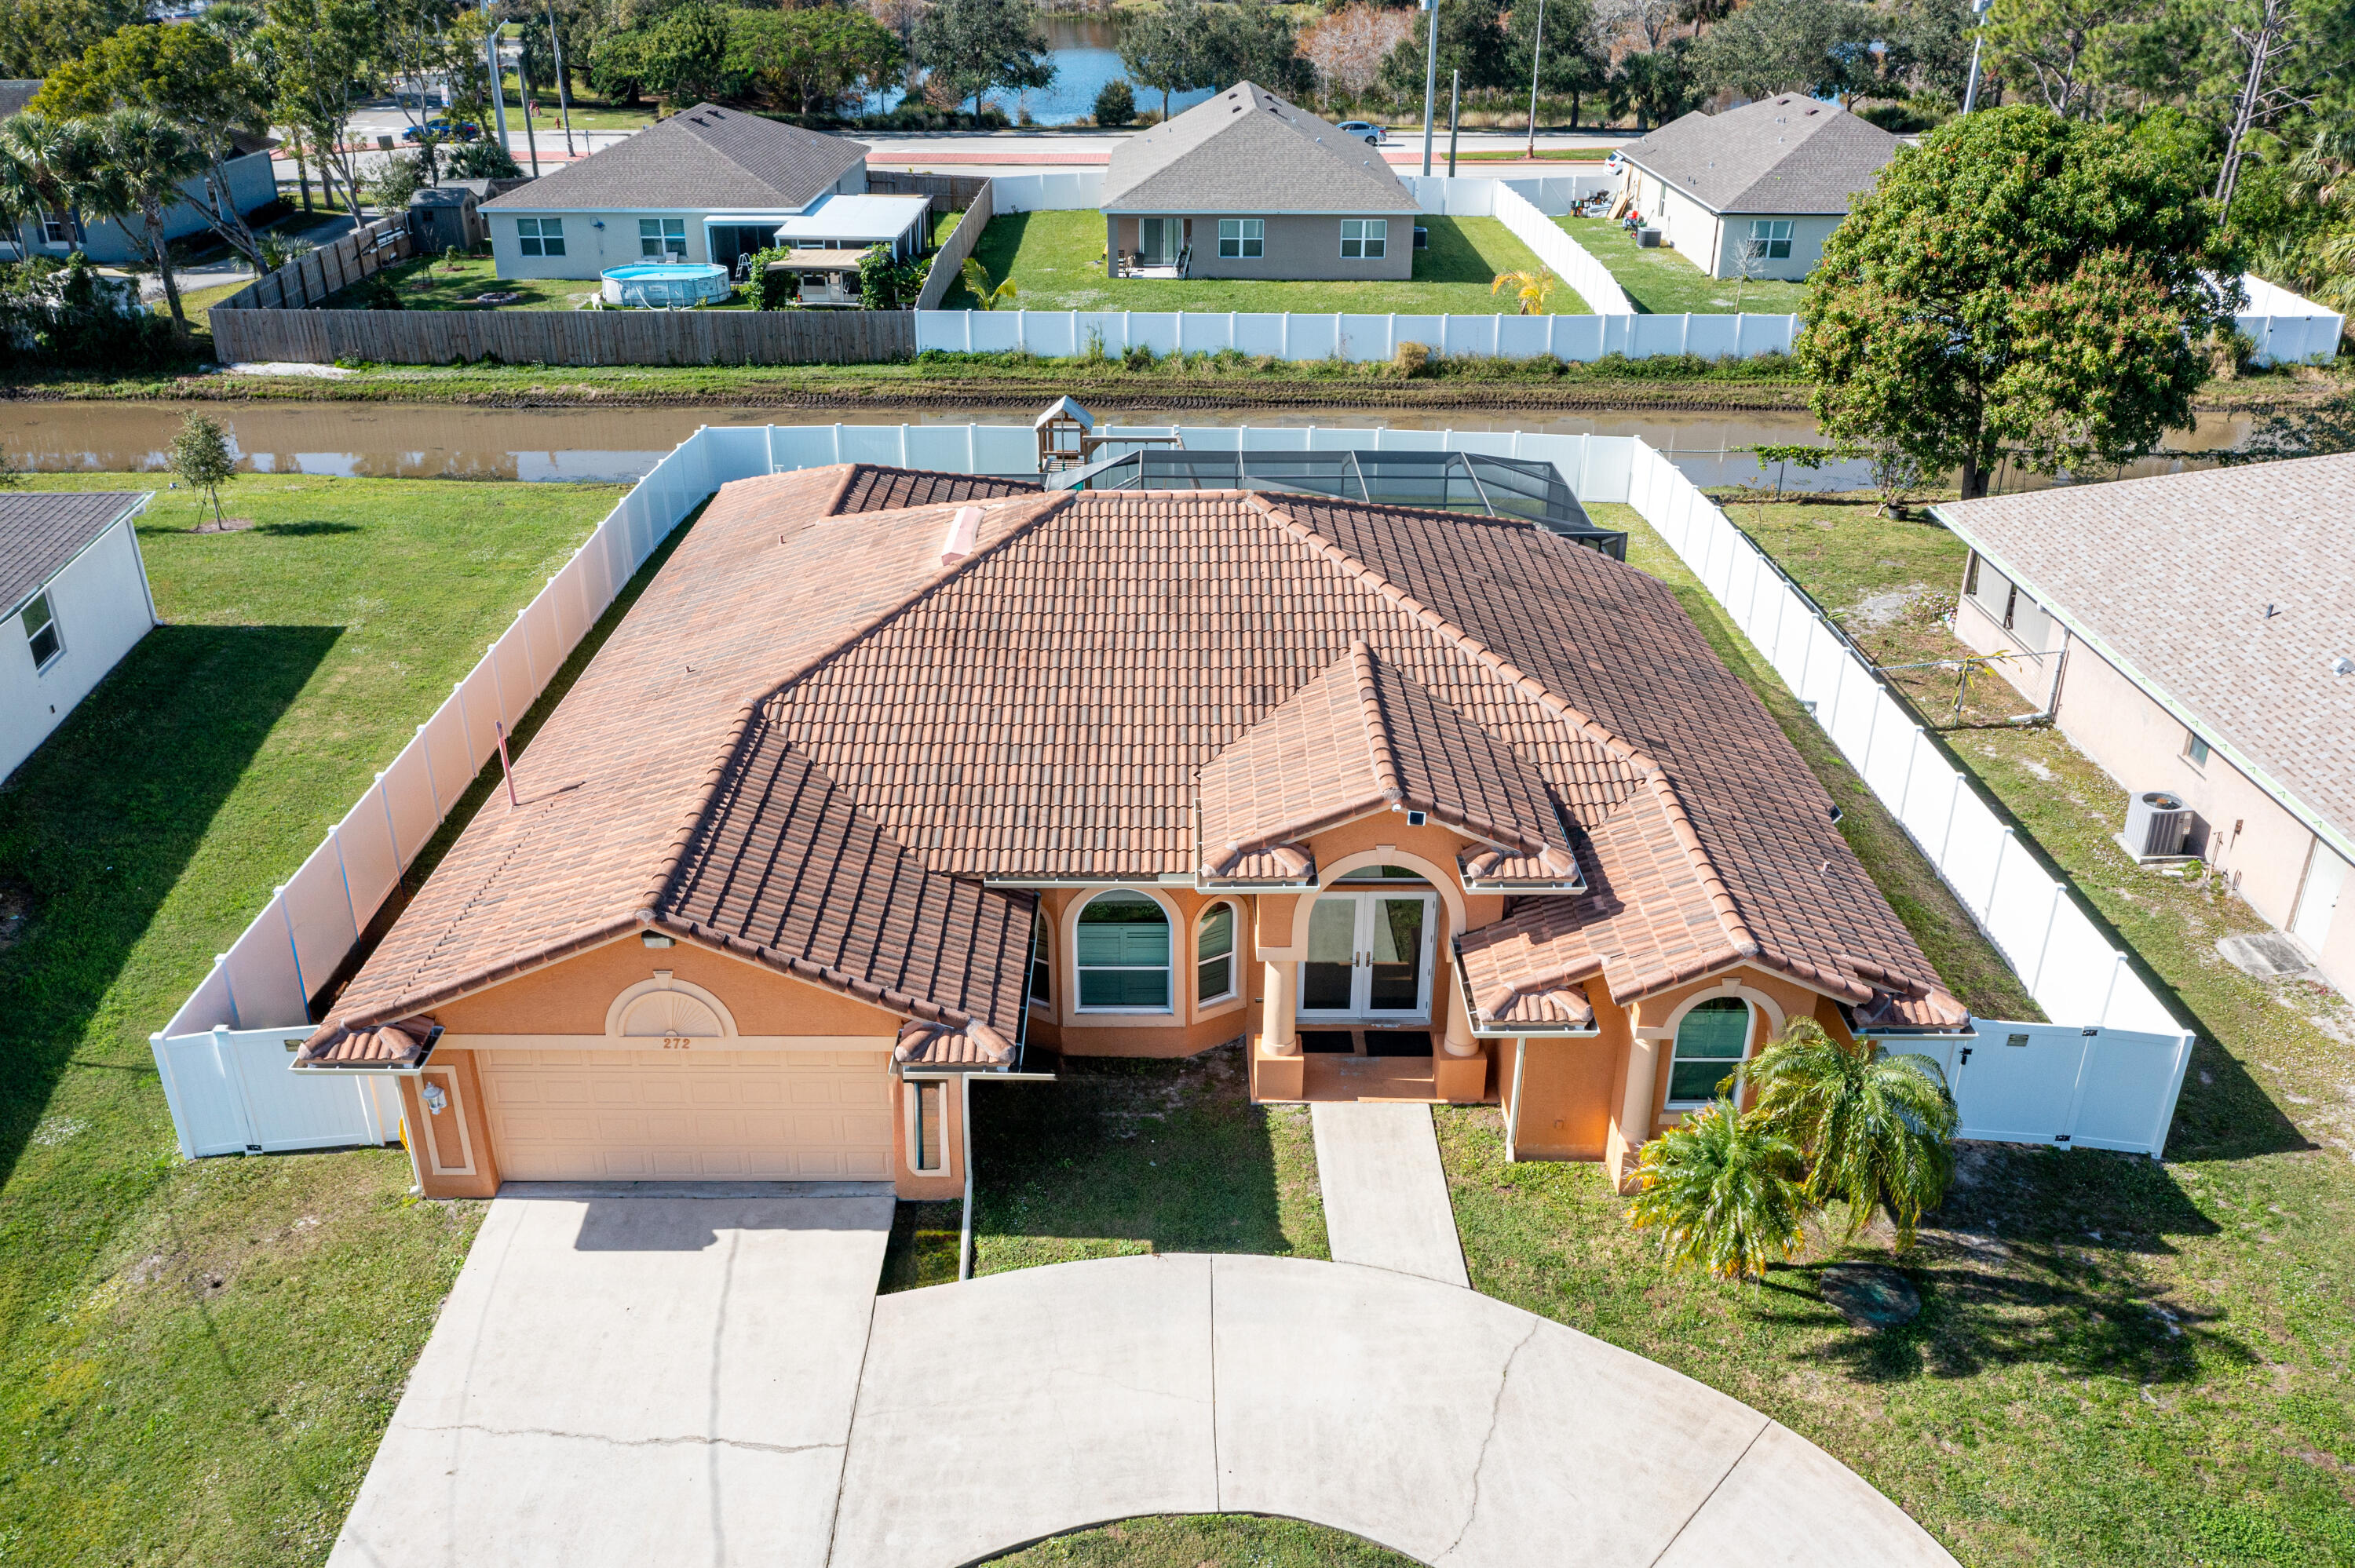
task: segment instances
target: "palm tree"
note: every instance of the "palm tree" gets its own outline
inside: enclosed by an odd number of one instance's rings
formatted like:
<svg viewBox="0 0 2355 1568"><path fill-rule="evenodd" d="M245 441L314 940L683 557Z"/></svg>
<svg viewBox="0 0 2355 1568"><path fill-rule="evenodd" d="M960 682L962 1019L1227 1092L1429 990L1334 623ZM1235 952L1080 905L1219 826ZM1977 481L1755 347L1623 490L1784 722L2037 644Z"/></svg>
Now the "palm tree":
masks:
<svg viewBox="0 0 2355 1568"><path fill-rule="evenodd" d="M1526 315L1543 313L1548 299L1560 281L1549 270L1540 269L1535 271L1517 270L1497 274L1492 282L1492 297L1511 286L1518 307L1517 313Z"/></svg>
<svg viewBox="0 0 2355 1568"><path fill-rule="evenodd" d="M1911 1246L1921 1215L1940 1203L1954 1176L1953 1139L1958 1124L1956 1108L1940 1066L1925 1055L1894 1055L1874 1042L1848 1046L1833 1041L1813 1019L1796 1018L1743 1071L1743 1081L1755 1093L1752 1115L1801 1148L1807 1160L1806 1195L1818 1204L1837 1196L1849 1206L1844 1240L1853 1243L1865 1230L1876 1207L1885 1207L1898 1228L1900 1249Z"/></svg>
<svg viewBox="0 0 2355 1568"><path fill-rule="evenodd" d="M39 223L46 212L68 213L71 208L64 168L80 140L77 122L28 110L0 122L0 176L7 181L12 199L29 206L31 222Z"/></svg>
<svg viewBox="0 0 2355 1568"><path fill-rule="evenodd" d="M80 123L87 129L66 158L69 192L79 210L120 221L142 261L156 271L164 286L177 341L186 347L190 335L176 282L164 221L165 211L183 198L183 185L208 167L202 149L186 133L153 111L126 107Z"/></svg>
<svg viewBox="0 0 2355 1568"><path fill-rule="evenodd" d="M1636 1172L1638 1188L1628 1214L1636 1228L1663 1227L1663 1249L1672 1263L1699 1265L1721 1278L1758 1278L1773 1263L1789 1259L1804 1239L1802 1222L1807 1206L1801 1181L1802 1161L1799 1148L1753 1116L1743 1115L1730 1100L1720 1099L1643 1147Z"/></svg>
<svg viewBox="0 0 2355 1568"><path fill-rule="evenodd" d="M1018 288L1010 277L992 287L986 270L976 260L968 257L963 263L962 275L964 284L976 302L976 308L986 311L999 309L1011 302L1018 294Z"/></svg>

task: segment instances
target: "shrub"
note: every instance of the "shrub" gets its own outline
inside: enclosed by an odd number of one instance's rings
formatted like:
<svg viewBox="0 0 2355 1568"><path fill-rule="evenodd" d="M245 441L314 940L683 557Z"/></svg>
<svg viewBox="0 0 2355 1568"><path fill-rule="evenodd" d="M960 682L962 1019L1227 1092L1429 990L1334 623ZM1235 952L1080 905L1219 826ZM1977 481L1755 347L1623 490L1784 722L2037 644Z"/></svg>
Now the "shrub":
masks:
<svg viewBox="0 0 2355 1568"><path fill-rule="evenodd" d="M494 138L463 144L449 155L449 175L454 178L518 178L522 172L516 161Z"/></svg>
<svg viewBox="0 0 2355 1568"><path fill-rule="evenodd" d="M1423 371L1431 359L1431 351L1427 345L1411 340L1400 342L1395 348L1391 362L1392 368L1402 377L1412 378Z"/></svg>
<svg viewBox="0 0 2355 1568"><path fill-rule="evenodd" d="M1114 79L1101 89L1094 101L1092 116L1099 127L1116 128L1129 125L1137 116L1133 89L1125 79Z"/></svg>
<svg viewBox="0 0 2355 1568"><path fill-rule="evenodd" d="M1131 371L1146 371L1153 369L1156 362L1156 355L1149 345L1133 344L1124 349L1121 357L1124 367Z"/></svg>

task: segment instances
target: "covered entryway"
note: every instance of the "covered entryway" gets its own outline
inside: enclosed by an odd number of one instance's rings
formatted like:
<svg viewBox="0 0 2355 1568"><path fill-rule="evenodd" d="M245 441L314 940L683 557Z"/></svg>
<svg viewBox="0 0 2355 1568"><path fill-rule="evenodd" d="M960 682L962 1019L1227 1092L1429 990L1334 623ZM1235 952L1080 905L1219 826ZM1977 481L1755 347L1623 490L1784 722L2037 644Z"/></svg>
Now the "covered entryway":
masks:
<svg viewBox="0 0 2355 1568"><path fill-rule="evenodd" d="M483 1051L478 1057L486 1111L500 1173L507 1180L890 1180L893 1143L885 1053L687 1050Z"/></svg>

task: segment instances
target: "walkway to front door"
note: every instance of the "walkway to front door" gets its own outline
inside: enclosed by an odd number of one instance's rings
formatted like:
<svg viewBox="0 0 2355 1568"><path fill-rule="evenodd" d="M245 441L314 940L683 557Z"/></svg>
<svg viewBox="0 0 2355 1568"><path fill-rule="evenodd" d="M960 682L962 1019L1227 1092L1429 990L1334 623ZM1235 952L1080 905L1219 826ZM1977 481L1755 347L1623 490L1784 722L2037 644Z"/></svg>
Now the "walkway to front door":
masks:
<svg viewBox="0 0 2355 1568"><path fill-rule="evenodd" d="M1333 1260L1384 1268L1466 1288L1469 1283L1429 1107L1423 1104L1366 1100L1312 1104L1313 1141Z"/></svg>

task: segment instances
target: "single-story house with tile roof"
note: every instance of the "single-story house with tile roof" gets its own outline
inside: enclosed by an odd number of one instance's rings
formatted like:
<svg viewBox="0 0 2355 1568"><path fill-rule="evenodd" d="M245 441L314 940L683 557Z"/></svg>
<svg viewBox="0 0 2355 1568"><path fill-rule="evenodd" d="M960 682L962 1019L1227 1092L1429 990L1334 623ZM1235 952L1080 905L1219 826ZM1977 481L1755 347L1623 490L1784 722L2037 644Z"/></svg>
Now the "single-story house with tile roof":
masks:
<svg viewBox="0 0 2355 1568"><path fill-rule="evenodd" d="M1753 693L1723 666L1663 583L1526 520L1223 490L1043 492L1034 483L850 465L726 484L515 764L516 805L493 795L324 1015L295 1071L400 1069L425 1192L485 1194L510 1179L889 1178L909 1198L960 1192L966 1075L1051 1071L1060 1054L1177 1056L1239 1043L1256 1098L1501 1102L1517 1156L1609 1160L1614 1173L1794 1017L1812 1016L1842 1039L1968 1033L1971 1023L1835 828L1832 801Z"/></svg>
<svg viewBox="0 0 2355 1568"><path fill-rule="evenodd" d="M135 261L139 255L127 232L112 218L76 222L71 214L52 211L28 217L11 230L0 227L0 244L10 248L9 260L34 256L62 258L80 249L95 264L120 265ZM222 164L229 196L240 214L250 214L279 199L271 154L278 143L261 132L235 132L231 138L237 153ZM206 175L198 175L182 184L190 199L174 204L164 215L166 238L179 240L208 228L198 205L204 198ZM38 93L45 79L0 79L0 122L22 112Z"/></svg>
<svg viewBox="0 0 2355 1568"><path fill-rule="evenodd" d="M1713 278L1740 277L1747 261L1752 278L1802 281L1820 260L1824 242L1845 217L1856 194L1870 188L1901 146L1898 138L1832 103L1788 93L1715 114L1695 111L1618 150L1623 192L1648 227L1661 229L1666 242Z"/></svg>
<svg viewBox="0 0 2355 1568"><path fill-rule="evenodd" d="M13 772L157 621L133 524L152 492L0 493L0 779Z"/></svg>
<svg viewBox="0 0 2355 1568"><path fill-rule="evenodd" d="M596 279L608 268L653 261L713 262L732 268L741 257L775 244L779 225L833 196L863 195L867 188L865 144L705 102L666 118L634 135L482 204L499 278Z"/></svg>
<svg viewBox="0 0 2355 1568"><path fill-rule="evenodd" d="M1101 205L1106 222L1108 271L1122 276L1124 258L1135 267L1193 277L1299 280L1410 279L1416 201L1375 148L1246 80L1177 116L1120 143L1110 156Z"/></svg>
<svg viewBox="0 0 2355 1568"><path fill-rule="evenodd" d="M1931 510L1969 546L1955 629L2131 797L2155 791L2176 798L2191 812L2185 839L2158 848L2200 858L2262 916L2302 943L2316 968L2340 990L2355 991L2355 897L2350 888L2355 842L2355 453L2037 491L1938 505Z"/></svg>

